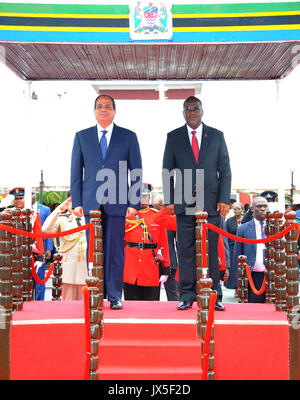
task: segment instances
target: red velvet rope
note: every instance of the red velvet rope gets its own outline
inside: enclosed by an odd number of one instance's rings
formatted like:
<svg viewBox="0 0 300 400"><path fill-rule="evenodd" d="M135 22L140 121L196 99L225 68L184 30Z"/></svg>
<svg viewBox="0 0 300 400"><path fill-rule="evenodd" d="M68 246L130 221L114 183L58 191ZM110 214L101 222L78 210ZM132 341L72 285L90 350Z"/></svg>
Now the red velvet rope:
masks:
<svg viewBox="0 0 300 400"><path fill-rule="evenodd" d="M298 223L293 223L289 226L278 233L274 235L260 239L252 239L244 238L237 236L231 234L219 228L212 224L208 223L204 223L202 227L202 238L201 242L202 260L202 264L203 268L207 268L206 256L206 246L207 228L208 228L233 240L240 242L251 244L266 243L277 239L283 236L289 232L293 229L296 229L297 233L297 241L299 236L299 227Z"/></svg>
<svg viewBox="0 0 300 400"><path fill-rule="evenodd" d="M250 266L248 265L246 265L246 271L249 283L254 294L259 295L261 295L265 290L266 279L264 278L261 288L258 290L256 289L251 275Z"/></svg>
<svg viewBox="0 0 300 400"><path fill-rule="evenodd" d="M51 275L54 267L54 263L51 263L48 271L47 274L43 280L40 280L35 269L34 262L34 258L32 255L32 263L31 267L32 269L32 273L33 277L38 284L43 285L47 282Z"/></svg>
<svg viewBox="0 0 300 400"><path fill-rule="evenodd" d="M51 238L62 237L81 231L88 229L90 229L89 253L89 262L93 262L94 254L94 245L95 229L93 223L89 223L82 226L61 232L45 234L46 233L34 233L22 230L16 229L12 227L2 224L0 224L0 230L2 230L10 232L14 234L17 234L22 236L34 238L35 239L40 238L44 239Z"/></svg>
<svg viewBox="0 0 300 400"><path fill-rule="evenodd" d="M214 321L214 310L217 296L217 292L212 292L211 291L210 296L208 315L207 323L205 335L203 349L203 363L202 380L207 380L208 378L209 355L210 339L211 339L212 325Z"/></svg>
<svg viewBox="0 0 300 400"><path fill-rule="evenodd" d="M86 347L86 354L85 365L84 378L85 380L89 380L89 375L91 356L91 342L90 321L90 293L87 286L83 286L82 289L84 296L84 307L85 325Z"/></svg>

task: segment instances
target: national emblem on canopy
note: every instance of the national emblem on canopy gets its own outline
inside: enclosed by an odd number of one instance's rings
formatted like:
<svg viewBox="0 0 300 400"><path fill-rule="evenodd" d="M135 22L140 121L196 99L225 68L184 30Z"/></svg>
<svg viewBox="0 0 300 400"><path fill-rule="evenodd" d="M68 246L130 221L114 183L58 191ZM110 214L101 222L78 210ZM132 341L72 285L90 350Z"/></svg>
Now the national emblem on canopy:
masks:
<svg viewBox="0 0 300 400"><path fill-rule="evenodd" d="M172 23L171 4L167 1L134 1L130 6L130 35L133 40L141 40L170 39L172 36Z"/></svg>

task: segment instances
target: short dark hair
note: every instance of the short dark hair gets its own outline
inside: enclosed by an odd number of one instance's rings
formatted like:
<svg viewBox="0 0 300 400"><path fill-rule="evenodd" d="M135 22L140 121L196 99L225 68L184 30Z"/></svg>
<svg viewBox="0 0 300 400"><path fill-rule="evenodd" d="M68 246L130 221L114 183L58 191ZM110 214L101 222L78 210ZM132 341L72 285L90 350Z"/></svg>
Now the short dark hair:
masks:
<svg viewBox="0 0 300 400"><path fill-rule="evenodd" d="M103 97L107 97L111 99L113 107L113 110L117 109L116 108L115 101L112 96L108 94L102 93L103 94L99 94L95 100L94 105L94 109L96 109L97 102L99 98Z"/></svg>
<svg viewBox="0 0 300 400"><path fill-rule="evenodd" d="M194 96L188 96L190 97L186 98L183 104L184 108L186 104L187 103L192 101L195 102L199 102L202 110L202 103L200 99Z"/></svg>

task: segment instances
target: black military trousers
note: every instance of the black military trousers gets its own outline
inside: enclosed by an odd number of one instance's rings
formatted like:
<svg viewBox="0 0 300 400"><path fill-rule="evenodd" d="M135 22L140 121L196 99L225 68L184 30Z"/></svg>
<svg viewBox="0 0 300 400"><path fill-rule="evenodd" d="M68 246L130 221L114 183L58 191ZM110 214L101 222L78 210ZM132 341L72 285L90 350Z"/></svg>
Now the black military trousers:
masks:
<svg viewBox="0 0 300 400"><path fill-rule="evenodd" d="M135 284L135 285L124 282L123 286L124 292L124 300L148 301L159 301L160 297L160 286L140 286Z"/></svg>

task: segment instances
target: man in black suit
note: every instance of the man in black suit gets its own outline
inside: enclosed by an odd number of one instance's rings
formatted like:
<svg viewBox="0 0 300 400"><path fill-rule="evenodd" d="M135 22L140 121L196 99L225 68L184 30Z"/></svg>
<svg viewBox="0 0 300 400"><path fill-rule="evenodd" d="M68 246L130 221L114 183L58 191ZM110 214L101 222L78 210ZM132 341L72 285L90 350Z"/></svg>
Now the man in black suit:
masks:
<svg viewBox="0 0 300 400"><path fill-rule="evenodd" d="M231 185L231 173L229 156L223 133L202 123L203 110L201 101L192 95L183 102L183 115L187 124L168 133L163 160L163 188L166 208L171 214L175 213L177 217L177 230L178 246L180 302L178 306L179 311L190 308L196 299L196 262L195 239L195 228L196 222L195 211L205 210L208 214L208 222L217 226L220 226L220 215L225 217L229 210L229 205ZM213 230L208 230L209 252L209 275L213 281L212 289L217 290L219 282L218 235ZM217 300L215 310L224 310L224 306Z"/></svg>

